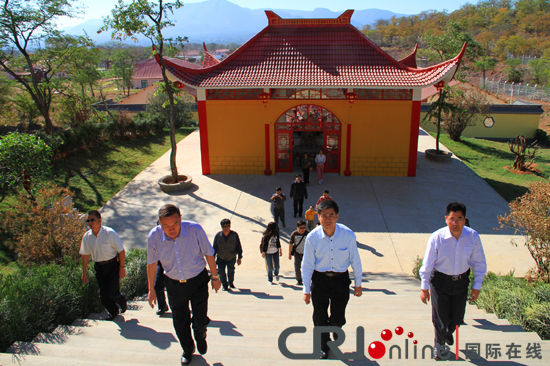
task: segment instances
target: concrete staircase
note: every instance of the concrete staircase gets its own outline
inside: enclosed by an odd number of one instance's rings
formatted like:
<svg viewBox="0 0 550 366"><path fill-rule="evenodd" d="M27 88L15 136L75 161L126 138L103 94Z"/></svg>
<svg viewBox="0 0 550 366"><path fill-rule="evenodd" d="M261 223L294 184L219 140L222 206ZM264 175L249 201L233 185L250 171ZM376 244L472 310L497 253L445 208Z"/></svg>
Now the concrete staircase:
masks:
<svg viewBox="0 0 550 366"><path fill-rule="evenodd" d="M269 285L263 271L238 270L236 277L237 291L210 293L209 315L212 320L208 328L208 352L204 356L194 355L192 365L256 365L261 362L271 365L309 365L316 361L325 364L342 364L340 360L315 361L311 360L290 360L280 353L277 339L283 330L292 326L306 326L307 334L291 334L287 341L289 351L297 353L312 353L312 306L303 304L301 288L296 286L293 271L283 271L278 285ZM0 355L0 365L178 365L182 352L174 332L170 312L159 319L146 301L134 301L125 313L113 322L102 320L100 314L92 314L89 319L78 320L72 325L58 327L54 332L37 336L32 342L17 342L5 353ZM418 296L419 282L406 275L391 273L364 273L363 297L350 299L347 310L346 339L340 349L351 359L343 362L349 365L429 364L434 362L428 349L422 357L423 346L432 345L433 337L430 307L421 303ZM459 329L459 362L479 365L497 361L509 364L547 365L550 361L550 342L541 340L535 333L528 333L504 320L469 305L466 314L466 324ZM385 345L386 352L382 358L375 360L369 356L368 346L376 340ZM357 351L357 326L364 329L364 353L368 359L357 359L352 353ZM470 360L471 354L465 352L467 343L480 345L481 358ZM527 357L528 344L540 344L540 359ZM486 344L500 345L500 357L486 357ZM390 341L381 340L381 331L385 329L391 330L393 335ZM520 353L506 353L513 342ZM396 326L404 328L401 336L395 333ZM454 346L450 358L455 361Z"/></svg>

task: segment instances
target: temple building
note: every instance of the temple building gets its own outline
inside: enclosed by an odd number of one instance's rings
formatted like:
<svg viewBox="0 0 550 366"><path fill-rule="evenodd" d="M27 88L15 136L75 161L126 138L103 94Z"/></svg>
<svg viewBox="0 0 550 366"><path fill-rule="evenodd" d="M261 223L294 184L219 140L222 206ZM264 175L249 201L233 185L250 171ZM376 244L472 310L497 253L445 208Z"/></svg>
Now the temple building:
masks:
<svg viewBox="0 0 550 366"><path fill-rule="evenodd" d="M423 69L416 66L416 49L404 59L396 60L376 45L350 23L353 10L348 10L335 19L284 19L271 11L266 11L269 25L222 61L209 59L201 69L188 68L165 59L172 80L179 86L194 89L197 97L203 174L264 174L298 171L305 152L312 158L321 148L327 154L326 171L349 175L415 176L422 89L434 85L440 87L452 79L463 56L465 46L455 58Z"/></svg>

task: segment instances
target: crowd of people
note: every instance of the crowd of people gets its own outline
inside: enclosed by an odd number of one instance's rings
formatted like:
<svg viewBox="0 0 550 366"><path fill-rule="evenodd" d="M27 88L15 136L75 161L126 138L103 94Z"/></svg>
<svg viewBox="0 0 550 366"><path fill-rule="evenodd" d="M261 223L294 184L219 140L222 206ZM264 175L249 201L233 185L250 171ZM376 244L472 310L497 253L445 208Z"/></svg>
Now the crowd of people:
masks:
<svg viewBox="0 0 550 366"><path fill-rule="evenodd" d="M220 221L221 230L214 236L211 244L203 228L198 223L182 219L180 209L172 204L165 204L158 210L158 221L148 234L147 257L148 302L153 307L158 306L157 315L162 316L171 309L174 329L183 350L180 363L189 365L196 349L201 355L207 352L206 332L210 320L208 316L209 282L216 293L221 289L230 293L237 288L235 281L235 266L242 265L243 249L238 233L231 228L231 221L225 218ZM354 274L352 292L357 298L362 295L363 272L355 233L339 221L339 206L327 190L304 212L304 200L308 198L307 183L297 174L290 187L296 229L291 232L288 242L288 259L293 261L296 283L302 290L305 304L313 303L313 326L342 327L346 322L345 311L349 300L352 281L348 269L352 268ZM478 297L486 270L485 256L478 233L467 226L466 207L461 203L453 202L446 206L445 217L446 226L434 232L428 241L423 263L419 273L421 278L420 300L427 305L431 298L434 333L434 358L438 358L443 347L454 344L453 333L463 322L466 300ZM87 268L89 261L93 261L102 303L108 313L107 320L113 320L127 309L126 297L120 291L119 280L125 277L125 250L117 234L112 228L102 225L101 214L95 210L89 212L86 221L90 229L83 236L80 251L82 259L82 282L87 283ZM268 283L274 285L280 282L280 258L284 255L279 223L286 229L284 204L286 197L281 187L277 187L270 198L273 221L267 224L260 238L260 253L265 262ZM328 358L330 333L321 333L321 358ZM468 297L469 275L471 269L474 275L474 281Z"/></svg>

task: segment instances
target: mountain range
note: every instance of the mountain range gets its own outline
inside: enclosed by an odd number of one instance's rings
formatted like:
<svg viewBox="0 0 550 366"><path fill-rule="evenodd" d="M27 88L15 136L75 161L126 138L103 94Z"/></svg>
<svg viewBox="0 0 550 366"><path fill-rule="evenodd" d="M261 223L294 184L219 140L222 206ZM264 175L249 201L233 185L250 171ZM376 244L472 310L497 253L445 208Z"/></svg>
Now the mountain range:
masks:
<svg viewBox="0 0 550 366"><path fill-rule="evenodd" d="M207 0L203 2L185 4L185 6L175 11L171 18L176 25L166 29L164 33L166 37L187 36L190 42L223 43L244 43L267 25L267 18L263 9L251 9L242 7L227 0ZM110 32L96 33L103 24L102 19L90 19L78 25L63 29L66 33L76 35L87 33L95 43L102 44L111 41ZM378 19L389 19L394 16L400 17L404 15L385 10L375 9L355 10L350 22L359 29L366 25L374 25ZM272 10L283 18L335 18L343 12L336 12L323 8L318 8L312 11L277 9L267 9ZM138 45L149 45L146 39L138 37Z"/></svg>

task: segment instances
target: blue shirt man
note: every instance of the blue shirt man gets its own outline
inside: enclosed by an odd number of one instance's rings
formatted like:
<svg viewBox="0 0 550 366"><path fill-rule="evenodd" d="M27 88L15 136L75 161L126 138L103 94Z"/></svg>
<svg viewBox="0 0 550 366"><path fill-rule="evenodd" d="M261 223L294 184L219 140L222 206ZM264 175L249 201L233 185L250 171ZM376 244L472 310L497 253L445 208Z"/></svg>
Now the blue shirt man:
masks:
<svg viewBox="0 0 550 366"><path fill-rule="evenodd" d="M156 302L156 294L154 288L158 260L162 264L166 278L166 287L175 330L183 350L181 364L190 364L195 347L191 333L191 322L197 349L201 355L207 352L206 328L210 320L207 315L208 291L208 283L210 278L205 268L205 258L212 274L212 288L217 292L221 286L214 259L214 251L202 227L197 223L181 220L181 213L177 206L170 204L165 204L159 211L159 225L151 230L148 237L147 256L148 300L153 309ZM190 314L189 303L193 314L192 321Z"/></svg>
<svg viewBox="0 0 550 366"><path fill-rule="evenodd" d="M362 267L357 246L356 237L352 230L341 224L337 224L339 208L334 200L325 200L318 205L318 216L321 225L310 232L306 238L301 270L304 288L304 293L303 297L306 304L313 303L313 321L315 326L334 326L341 327L346 323L345 310L350 297L349 288L351 281L349 277L348 268L351 264L354 274L354 296L362 296ZM322 333L321 346L321 358L328 358L328 342L330 338L328 333ZM331 313L329 317L328 313L329 306Z"/></svg>
<svg viewBox="0 0 550 366"><path fill-rule="evenodd" d="M473 269L474 277L470 298L474 302L479 295L483 280L487 269L485 257L481 241L477 232L469 227L465 227L466 219L466 208L464 204L457 202L447 204L445 216L447 226L438 230L431 235L427 244L422 266L419 271L421 279L421 287L420 300L426 304L430 299L430 291L432 302L432 319L435 331L435 359L445 358L443 345L454 345L453 331L463 322L468 291L470 267Z"/></svg>

